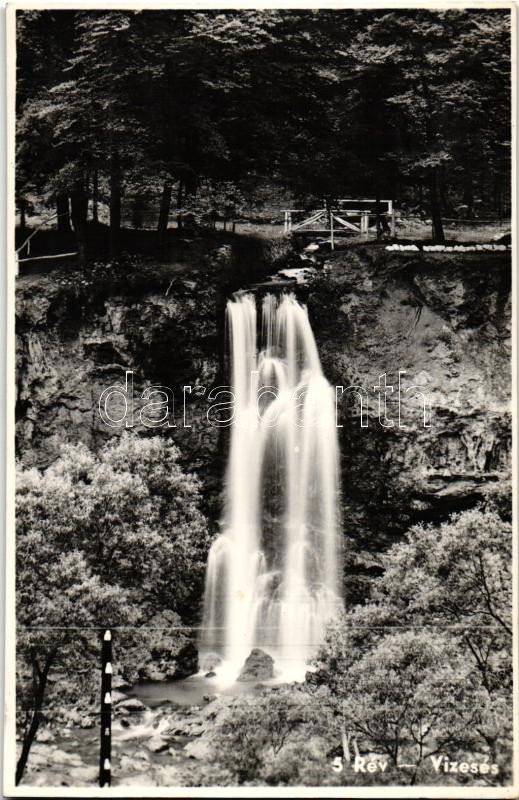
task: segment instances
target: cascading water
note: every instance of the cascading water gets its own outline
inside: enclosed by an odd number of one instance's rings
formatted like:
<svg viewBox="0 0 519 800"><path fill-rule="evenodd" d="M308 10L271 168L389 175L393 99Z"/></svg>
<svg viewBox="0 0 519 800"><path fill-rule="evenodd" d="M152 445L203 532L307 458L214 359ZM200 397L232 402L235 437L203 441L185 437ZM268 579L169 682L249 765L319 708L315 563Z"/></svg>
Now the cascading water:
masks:
<svg viewBox="0 0 519 800"><path fill-rule="evenodd" d="M207 564L202 650L220 653L229 673L235 678L252 648L259 647L272 655L283 678L302 679L308 662L322 641L325 625L341 606L339 586L338 452L334 393L324 376L306 310L292 295L264 297L262 308L261 349L257 350L257 317L255 296L247 293L227 303L227 318L230 343L234 408L226 485L226 502L223 532L212 545Z"/></svg>

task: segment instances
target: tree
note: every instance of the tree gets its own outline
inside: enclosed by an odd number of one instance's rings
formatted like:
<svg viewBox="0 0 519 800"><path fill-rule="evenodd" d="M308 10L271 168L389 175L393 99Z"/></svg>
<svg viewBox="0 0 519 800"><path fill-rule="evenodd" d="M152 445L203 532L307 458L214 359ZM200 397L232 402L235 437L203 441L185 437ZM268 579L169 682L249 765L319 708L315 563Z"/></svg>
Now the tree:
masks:
<svg viewBox="0 0 519 800"><path fill-rule="evenodd" d="M311 105L319 121L312 126L305 119L304 134L311 142L313 159L302 164L299 158L294 163L302 185L321 194L377 195L379 191L397 199L413 188L421 205L422 186L428 186L433 239L444 239L442 216L469 195L490 190L498 195L509 180L510 83L509 16L508 11L470 10L429 11L415 10L350 11L339 16L336 12L321 11L311 31L313 42L321 46L314 52L313 81L318 97Z"/></svg>
<svg viewBox="0 0 519 800"><path fill-rule="evenodd" d="M74 12L45 12L35 10L17 13L17 31L16 144L17 148L16 171L16 187L17 203L23 220L29 196L34 195L56 202L57 221L59 230L67 230L69 226L68 197L62 194L58 183L52 185L50 178L60 170L61 155L51 145L51 131L46 123L43 98L67 65L73 43L69 34L74 25Z"/></svg>
<svg viewBox="0 0 519 800"><path fill-rule="evenodd" d="M481 163L503 163L503 143L509 141L509 113L510 55L508 45L510 16L507 12L461 11L432 12L419 10L410 12L394 11L372 15L372 24L362 26L349 56L357 63L356 76L383 63L385 68L380 76L386 105L385 119L400 132L387 157L398 160L400 174L428 183L433 240L444 241L441 204L446 194L446 175L451 175L454 184L463 175L465 199L467 186L473 187L474 172L481 169ZM495 154L489 159L483 156L484 151Z"/></svg>
<svg viewBox="0 0 519 800"><path fill-rule="evenodd" d="M315 783L336 783L328 754L338 736L338 726L329 708L329 694L325 687L311 690L303 686L292 686L288 688L272 688L258 695L247 694L237 698L217 717L214 734L211 738L212 761L225 769L238 784L265 783L272 785L299 785L308 783L309 776L313 774Z"/></svg>
<svg viewBox="0 0 519 800"><path fill-rule="evenodd" d="M455 516L438 529L433 526L418 526L410 530L406 541L394 547L388 554L385 574L374 589L373 596L376 601L393 609L398 618L424 624L431 621L441 626L458 626L466 647L480 673L484 686L492 693L495 683L498 688L506 688L512 632L511 611L511 594L512 590L511 567L512 560L510 523L502 519L490 506L485 509L474 509Z"/></svg>
<svg viewBox="0 0 519 800"><path fill-rule="evenodd" d="M56 701L70 691L77 697L81 681L91 686L98 662L100 637L106 628L132 628L118 631L114 642L117 673L134 675L146 652L157 645L157 632L147 631L146 624L161 610L174 610L180 623L200 595L208 543L205 521L199 509L199 484L194 476L185 474L178 465L178 449L165 439L123 436L120 441L110 443L96 456L81 445L64 447L63 455L42 474L36 470L20 471L17 489L17 654L24 744L17 770L17 782L21 779L48 697L49 674L59 672L69 678L55 687ZM180 646L187 641L180 633L176 638Z"/></svg>
<svg viewBox="0 0 519 800"><path fill-rule="evenodd" d="M499 781L505 781L510 769L511 627L511 525L496 513L491 500L486 507L463 512L439 527L417 525L386 554L385 573L374 582L370 603L356 607L331 626L320 656L321 675L335 697L346 727L368 748L384 754L395 764L400 760L417 765L409 780L428 779L429 756L443 752L463 755L463 761L471 754L485 757L499 766Z"/></svg>
<svg viewBox="0 0 519 800"><path fill-rule="evenodd" d="M44 707L49 678L59 666L65 673L76 665L78 681L83 676L85 667L93 672L95 668L94 654L96 641L91 632L103 624L110 627L114 624L130 624L138 620L135 609L127 605L124 591L120 588L102 585L97 576L93 576L80 552L65 553L57 558L55 552L39 531L35 530L31 536L21 536L17 548L17 594L18 714L22 727L22 748L16 768L16 784L20 784L31 748L41 722L45 717ZM68 681L59 696L64 703L69 686Z"/></svg>
<svg viewBox="0 0 519 800"><path fill-rule="evenodd" d="M362 751L374 751L387 757L394 769L402 763L415 765L408 773L411 784L425 778L430 770L429 758L434 755L447 753L467 759L467 753L478 751L478 736L476 732L491 711L489 698L471 675L473 667L461 653L454 637L427 630L412 630L388 632L381 629L370 647L359 648L359 632L350 632L350 627L363 623L369 624L369 615L350 616L334 638L333 657L338 663L333 675L333 690L340 699L340 709L346 729L353 733Z"/></svg>

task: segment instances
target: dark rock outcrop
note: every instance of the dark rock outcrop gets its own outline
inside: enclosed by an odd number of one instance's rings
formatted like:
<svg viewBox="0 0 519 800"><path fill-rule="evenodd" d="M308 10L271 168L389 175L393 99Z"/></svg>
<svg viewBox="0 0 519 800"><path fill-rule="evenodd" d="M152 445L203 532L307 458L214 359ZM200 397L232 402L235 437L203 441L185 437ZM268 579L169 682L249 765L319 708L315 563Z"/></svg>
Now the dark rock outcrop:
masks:
<svg viewBox="0 0 519 800"><path fill-rule="evenodd" d="M260 680L268 680L274 676L274 661L271 656L259 648L254 648L248 656L237 680L241 682L246 682Z"/></svg>
<svg viewBox="0 0 519 800"><path fill-rule="evenodd" d="M171 611L165 611L154 616L150 621L150 628L156 630L156 638L152 645L148 660L138 669L138 676L140 680L151 680L155 681L176 680L184 678L196 673L199 669L198 658L198 651L196 645L178 628L181 624L181 619L177 614Z"/></svg>

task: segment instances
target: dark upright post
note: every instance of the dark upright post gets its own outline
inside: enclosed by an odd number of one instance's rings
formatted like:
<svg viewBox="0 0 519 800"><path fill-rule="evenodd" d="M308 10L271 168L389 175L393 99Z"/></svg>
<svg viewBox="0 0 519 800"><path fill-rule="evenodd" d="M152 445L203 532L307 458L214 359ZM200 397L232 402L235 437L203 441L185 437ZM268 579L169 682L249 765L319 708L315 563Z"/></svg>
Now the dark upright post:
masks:
<svg viewBox="0 0 519 800"><path fill-rule="evenodd" d="M102 660L101 694L100 749L99 776L99 783L100 787L109 787L111 784L111 727L112 705L111 689L112 685L112 639L110 630L106 630L104 634L102 645Z"/></svg>

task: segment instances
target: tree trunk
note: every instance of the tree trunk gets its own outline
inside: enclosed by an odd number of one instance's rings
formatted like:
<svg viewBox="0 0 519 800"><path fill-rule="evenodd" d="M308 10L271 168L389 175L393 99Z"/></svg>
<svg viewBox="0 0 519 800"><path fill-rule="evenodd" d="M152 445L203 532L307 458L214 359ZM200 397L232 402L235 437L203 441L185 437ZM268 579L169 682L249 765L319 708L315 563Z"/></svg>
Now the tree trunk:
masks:
<svg viewBox="0 0 519 800"><path fill-rule="evenodd" d="M380 212L380 190L377 182L376 186L375 195L376 201L375 205L376 223L376 237L377 241L380 241L382 233L381 219Z"/></svg>
<svg viewBox="0 0 519 800"><path fill-rule="evenodd" d="M183 228L182 215L181 211L183 200L183 183L181 179L179 181L177 192L177 207L178 213L177 224L179 230Z"/></svg>
<svg viewBox="0 0 519 800"><path fill-rule="evenodd" d="M463 203L468 207L468 213L467 215L469 219L472 219L474 215L473 206L474 199L473 186L472 175L468 167L467 167L465 171L466 175L464 185L463 199Z"/></svg>
<svg viewBox="0 0 519 800"><path fill-rule="evenodd" d="M441 210L439 198L439 188L438 165L429 170L428 178L432 225L432 237L433 241L441 244L445 244L445 238L443 228ZM425 115L424 119L425 125L426 141L431 147L435 139L436 132L434 122L435 118L434 111L434 106L431 97L428 84L424 79L422 83L424 97L426 105Z"/></svg>
<svg viewBox="0 0 519 800"><path fill-rule="evenodd" d="M86 226L88 210L88 198L83 185L78 183L71 195L71 216L77 243L79 262L84 265L86 259Z"/></svg>
<svg viewBox="0 0 519 800"><path fill-rule="evenodd" d="M144 216L145 205L145 201L142 195L138 194L134 197L134 201L132 211L132 228L136 230L143 228Z"/></svg>
<svg viewBox="0 0 519 800"><path fill-rule="evenodd" d="M439 186L440 206L443 213L450 216L450 211L445 178L445 169L442 164L440 175L439 173Z"/></svg>
<svg viewBox="0 0 519 800"><path fill-rule="evenodd" d="M18 786L24 774L31 748L34 741L42 718L42 709L49 670L54 659L54 655L50 655L46 662L44 669L40 670L37 663L33 664L33 673L34 697L31 720L29 725L24 734L21 753L16 766L15 782Z"/></svg>
<svg viewBox="0 0 519 800"><path fill-rule="evenodd" d="M20 228L22 233L25 233L27 228L26 221L26 213L27 201L21 197L18 202L20 213Z"/></svg>
<svg viewBox="0 0 519 800"><path fill-rule="evenodd" d="M56 198L57 224L57 230L62 233L71 231L70 217L69 202L69 198L67 194L59 194Z"/></svg>
<svg viewBox="0 0 519 800"><path fill-rule="evenodd" d="M92 220L94 223L98 223L98 205L99 197L98 174L97 168L93 173L93 179L92 196L93 200L92 205Z"/></svg>
<svg viewBox="0 0 519 800"><path fill-rule="evenodd" d="M341 724L341 741L343 753L343 758L346 763L351 763L351 757L350 744L351 734L346 732L345 724Z"/></svg>
<svg viewBox="0 0 519 800"><path fill-rule="evenodd" d="M500 223L502 222L503 211L502 206L502 198L501 183L499 175L496 174L494 177L494 189L493 193L494 205L494 212L498 215Z"/></svg>
<svg viewBox="0 0 519 800"><path fill-rule="evenodd" d="M443 227L441 211L438 192L438 179L437 168L434 168L431 173L429 186L430 192L431 215L432 221L432 238L434 242L441 244L445 244L445 239Z"/></svg>
<svg viewBox="0 0 519 800"><path fill-rule="evenodd" d="M113 151L110 160L110 255L113 257L119 253L120 241L121 217L121 177L119 155L117 151Z"/></svg>
<svg viewBox="0 0 519 800"><path fill-rule="evenodd" d="M166 180L163 185L157 229L160 241L164 241L166 237L168 225L171 204L172 192L172 184L170 180Z"/></svg>

